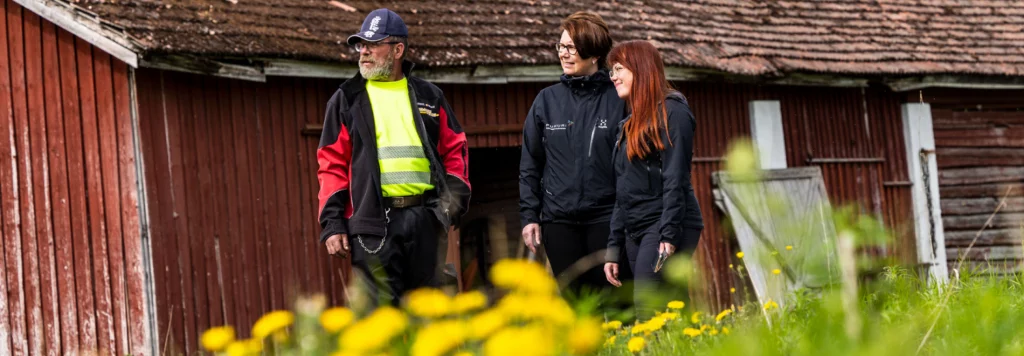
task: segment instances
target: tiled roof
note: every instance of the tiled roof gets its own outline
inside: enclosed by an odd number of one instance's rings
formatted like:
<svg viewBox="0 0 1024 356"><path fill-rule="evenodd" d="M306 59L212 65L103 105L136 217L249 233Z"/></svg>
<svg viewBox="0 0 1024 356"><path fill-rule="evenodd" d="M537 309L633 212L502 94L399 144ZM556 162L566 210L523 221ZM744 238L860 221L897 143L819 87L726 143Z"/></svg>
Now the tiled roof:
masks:
<svg viewBox="0 0 1024 356"><path fill-rule="evenodd" d="M1024 0L849 0L789 1L759 0L640 1L444 0L375 2L335 0L82 0L74 4L97 13L101 18L124 27L150 53L193 54L220 57L258 57L353 62L355 54L344 43L346 37L357 30L367 12L383 6L399 12L409 26L414 60L427 66L442 67L481 65L526 65L558 63L553 45L557 41L559 20L578 10L590 10L601 14L611 26L615 40L640 39L653 40L662 51L667 65L714 70L746 75L778 75L795 72L846 74L912 75L941 73L1024 76Z"/></svg>

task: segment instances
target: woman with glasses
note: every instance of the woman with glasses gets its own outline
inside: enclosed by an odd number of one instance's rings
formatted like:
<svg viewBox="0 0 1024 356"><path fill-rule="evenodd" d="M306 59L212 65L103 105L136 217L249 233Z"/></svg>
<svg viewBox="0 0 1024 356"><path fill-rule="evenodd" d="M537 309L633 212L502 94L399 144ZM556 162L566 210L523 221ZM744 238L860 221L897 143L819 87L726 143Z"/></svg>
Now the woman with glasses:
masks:
<svg viewBox="0 0 1024 356"><path fill-rule="evenodd" d="M533 253L542 245L550 262L553 273L576 294L585 289L605 289L609 286L600 268L609 233L609 222L614 202L614 179L611 161L616 125L625 116L625 104L617 95L604 65L606 56L613 44L607 25L599 15L577 11L562 22L561 39L554 45L563 71L559 83L546 88L538 94L524 123L520 173L520 213L523 241Z"/></svg>
<svg viewBox="0 0 1024 356"><path fill-rule="evenodd" d="M634 278L634 299L637 304L637 317L644 319L653 316L654 310L662 308L664 300L673 297L657 294L661 278L660 268L667 257L682 249L690 254L695 249L703 226L700 210L694 195L690 179L696 121L684 96L671 87L666 78L661 57L658 51L651 43L644 41L630 41L618 45L610 51L611 78L618 96L626 101L632 114L621 123L621 132L614 147L613 164L616 177L615 203L611 218L611 234L607 242L609 251L605 268L606 279L614 285L620 285L619 268L627 261ZM626 252L625 260L618 252L624 247Z"/></svg>

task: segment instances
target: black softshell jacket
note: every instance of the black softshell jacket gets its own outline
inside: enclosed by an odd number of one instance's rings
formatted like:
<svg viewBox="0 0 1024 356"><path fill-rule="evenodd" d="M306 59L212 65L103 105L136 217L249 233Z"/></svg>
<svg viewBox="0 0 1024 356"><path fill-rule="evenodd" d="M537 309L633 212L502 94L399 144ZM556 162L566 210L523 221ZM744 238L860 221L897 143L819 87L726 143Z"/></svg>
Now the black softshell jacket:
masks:
<svg viewBox="0 0 1024 356"><path fill-rule="evenodd" d="M563 75L560 83L546 88L539 93L524 123L522 152L520 166L520 216L522 225L545 222L576 224L588 224L609 222L615 197L613 169L611 159L617 125L626 116L625 104L617 95L607 71L602 70L590 76L573 78Z"/></svg>
<svg viewBox="0 0 1024 356"><path fill-rule="evenodd" d="M691 166L693 154L693 144L696 122L685 98L676 91L666 98L668 121L667 137L663 134L664 148L641 159L628 160L624 134L620 132L613 156L616 179L616 200L611 219L611 231L606 258L607 262L619 262L619 252L627 237L636 238L656 224L656 230L662 242L670 242L678 248L691 249L696 247L703 224L701 213L691 182Z"/></svg>

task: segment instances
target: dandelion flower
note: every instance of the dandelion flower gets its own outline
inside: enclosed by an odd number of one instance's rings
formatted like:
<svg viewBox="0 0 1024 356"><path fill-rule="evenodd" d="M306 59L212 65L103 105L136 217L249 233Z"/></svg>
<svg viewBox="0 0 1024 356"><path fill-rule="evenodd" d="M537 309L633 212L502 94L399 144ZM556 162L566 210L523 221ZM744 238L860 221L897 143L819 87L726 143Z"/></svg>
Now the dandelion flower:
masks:
<svg viewBox="0 0 1024 356"><path fill-rule="evenodd" d="M730 293L734 293L736 292L736 288L730 288Z"/></svg>
<svg viewBox="0 0 1024 356"><path fill-rule="evenodd" d="M744 253L742 252L737 252L736 255L737 258L742 259L744 257Z"/></svg>
<svg viewBox="0 0 1024 356"><path fill-rule="evenodd" d="M471 291L473 292L464 293L457 295L452 302L453 311L458 314L465 314L485 307L487 303L487 298L481 291Z"/></svg>
<svg viewBox="0 0 1024 356"><path fill-rule="evenodd" d="M784 248L788 251L789 251L793 250L793 246L792 245L788 245Z"/></svg>
<svg viewBox="0 0 1024 356"><path fill-rule="evenodd" d="M429 324L421 329L417 335L411 347L411 355L418 356L432 356L445 354L465 342L467 335L467 330L463 321L446 320Z"/></svg>
<svg viewBox="0 0 1024 356"><path fill-rule="evenodd" d="M486 338L504 326L507 322L507 318L499 311L495 309L489 309L471 318L469 322L470 330L470 338L474 340L481 340Z"/></svg>
<svg viewBox="0 0 1024 356"><path fill-rule="evenodd" d="M455 356L473 356L475 355L471 352L467 351L461 351L457 353L456 352Z"/></svg>
<svg viewBox="0 0 1024 356"><path fill-rule="evenodd" d="M622 322L617 320L613 320L602 324L602 329L605 330L616 330L622 327Z"/></svg>
<svg viewBox="0 0 1024 356"><path fill-rule="evenodd" d="M645 340L641 337L633 337L627 342L627 347L630 352L637 353L644 349L645 344Z"/></svg>
<svg viewBox="0 0 1024 356"><path fill-rule="evenodd" d="M728 335L730 332L728 327L722 327L722 328L721 332L726 335Z"/></svg>
<svg viewBox="0 0 1024 356"><path fill-rule="evenodd" d="M245 341L234 341L227 345L223 352L223 354L230 356L243 356L253 354L249 349Z"/></svg>
<svg viewBox="0 0 1024 356"><path fill-rule="evenodd" d="M733 264L729 264L729 269L734 269L734 265Z"/></svg>
<svg viewBox="0 0 1024 356"><path fill-rule="evenodd" d="M779 306L777 303L771 300L769 300L763 305L764 310L769 310L773 308L778 308Z"/></svg>
<svg viewBox="0 0 1024 356"><path fill-rule="evenodd" d="M220 327L216 327L209 329L202 334L201 339L201 343L205 349L211 352L218 352L223 350L234 341L235 335L234 329L230 326L224 326Z"/></svg>
<svg viewBox="0 0 1024 356"><path fill-rule="evenodd" d="M605 342L603 346L608 347L615 344L616 340L616 336L615 335L611 335L613 336L608 337Z"/></svg>
<svg viewBox="0 0 1024 356"><path fill-rule="evenodd" d="M719 334L719 331L717 329L713 328L709 331L709 335L714 336Z"/></svg>
<svg viewBox="0 0 1024 356"><path fill-rule="evenodd" d="M706 331L712 328L708 325L704 324L705 325L701 325L699 330L702 332Z"/></svg>
<svg viewBox="0 0 1024 356"><path fill-rule="evenodd" d="M781 272L781 270L779 269L773 269L772 272L774 275L779 275Z"/></svg>
<svg viewBox="0 0 1024 356"><path fill-rule="evenodd" d="M339 339L339 345L343 351L357 353L365 353L378 349L407 328L409 323L408 317L400 311L390 306L385 306L377 309L364 319L357 322L346 329Z"/></svg>
<svg viewBox="0 0 1024 356"><path fill-rule="evenodd" d="M320 316L320 322L325 331L332 333L336 333L353 322L354 318L354 313L347 308L341 307L336 307L325 310Z"/></svg>
<svg viewBox="0 0 1024 356"><path fill-rule="evenodd" d="M484 354L490 356L506 356L533 355L542 356L555 354L555 346L552 334L543 328L533 324L532 326L509 328L500 331L486 341L483 346Z"/></svg>
<svg viewBox="0 0 1024 356"><path fill-rule="evenodd" d="M666 320L675 320L680 318L680 313L671 312L669 313L665 313L661 314L661 317Z"/></svg>
<svg viewBox="0 0 1024 356"><path fill-rule="evenodd" d="M694 338L702 334L703 333L701 330L693 328L688 327L683 330L683 334L692 338Z"/></svg>
<svg viewBox="0 0 1024 356"><path fill-rule="evenodd" d="M547 294L553 294L557 289L557 284L544 267L536 263L525 260L521 260L503 259L494 265L491 270L491 275L492 283L496 286L510 290L522 291L526 293Z"/></svg>
<svg viewBox="0 0 1024 356"><path fill-rule="evenodd" d="M583 355L588 354L596 350L600 345L603 334L600 323L593 319L585 319L577 322L568 335L568 347L572 354L577 355Z"/></svg>
<svg viewBox="0 0 1024 356"><path fill-rule="evenodd" d="M423 288L412 291L408 294L406 300L406 308L413 314L421 317L430 318L439 318L447 315L452 312L452 301L450 297L440 290L431 288Z"/></svg>
<svg viewBox="0 0 1024 356"><path fill-rule="evenodd" d="M722 320L726 317L730 315L733 311L730 309L725 309L717 315L715 319L717 321L715 322L720 322Z"/></svg>
<svg viewBox="0 0 1024 356"><path fill-rule="evenodd" d="M668 303L667 306L670 309L674 309L679 310L677 309L682 309L685 307L685 303L682 301L675 300Z"/></svg>
<svg viewBox="0 0 1024 356"><path fill-rule="evenodd" d="M277 331L289 326L294 322L294 314L289 311L274 311L262 316L254 325L252 331L253 338L259 339L263 339Z"/></svg>
<svg viewBox="0 0 1024 356"><path fill-rule="evenodd" d="M695 324L699 323L701 319L701 312L694 312L691 316L691 322Z"/></svg>

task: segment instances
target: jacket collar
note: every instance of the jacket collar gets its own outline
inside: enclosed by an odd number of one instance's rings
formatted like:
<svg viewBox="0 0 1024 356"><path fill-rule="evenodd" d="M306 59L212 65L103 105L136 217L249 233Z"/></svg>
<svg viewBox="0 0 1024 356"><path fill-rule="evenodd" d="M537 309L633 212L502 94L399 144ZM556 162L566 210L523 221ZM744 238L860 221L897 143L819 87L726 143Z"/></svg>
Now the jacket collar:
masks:
<svg viewBox="0 0 1024 356"><path fill-rule="evenodd" d="M604 69L600 69L592 75L586 76L574 77L563 74L560 79L562 84L567 86L572 89L581 90L585 90L598 89L612 84L608 71Z"/></svg>

